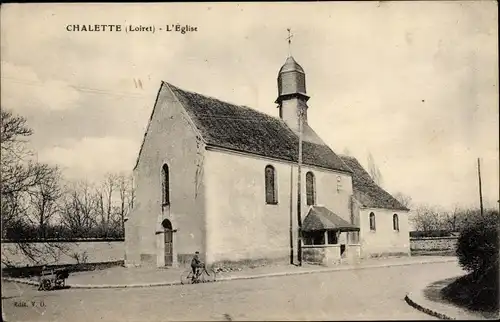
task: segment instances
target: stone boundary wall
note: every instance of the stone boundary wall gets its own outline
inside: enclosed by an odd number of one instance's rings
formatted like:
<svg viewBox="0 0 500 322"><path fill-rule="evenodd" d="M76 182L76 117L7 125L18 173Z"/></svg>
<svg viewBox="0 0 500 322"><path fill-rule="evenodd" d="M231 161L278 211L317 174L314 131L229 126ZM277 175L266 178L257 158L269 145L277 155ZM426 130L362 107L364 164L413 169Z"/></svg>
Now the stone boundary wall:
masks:
<svg viewBox="0 0 500 322"><path fill-rule="evenodd" d="M9 265L20 267L46 265L62 265L92 263L99 263L123 261L125 256L125 246L123 241L80 241L76 242L58 242L6 243L2 242L1 249L2 268L6 267L5 262L9 262ZM30 253L34 254L34 260L24 255L21 248L28 249Z"/></svg>
<svg viewBox="0 0 500 322"><path fill-rule="evenodd" d="M411 251L441 251L446 250L451 251L455 251L458 237L454 236L455 237L422 237L410 238L410 247Z"/></svg>
<svg viewBox="0 0 500 322"><path fill-rule="evenodd" d="M4 243L68 243L89 242L114 242L119 241L124 242L124 238L78 238L74 239L66 238L51 238L53 239L47 238L49 239L32 239L18 240L2 239L1 241L2 245Z"/></svg>

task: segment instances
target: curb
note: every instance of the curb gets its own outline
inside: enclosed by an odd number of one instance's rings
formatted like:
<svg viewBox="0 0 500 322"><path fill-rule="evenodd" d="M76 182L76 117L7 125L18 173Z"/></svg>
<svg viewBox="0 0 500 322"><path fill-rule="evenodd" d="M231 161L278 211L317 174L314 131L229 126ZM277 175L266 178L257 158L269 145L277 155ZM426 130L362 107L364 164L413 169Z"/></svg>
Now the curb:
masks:
<svg viewBox="0 0 500 322"><path fill-rule="evenodd" d="M423 264L429 264L451 262L456 262L457 258L452 258L448 259L445 259L429 261L422 261L410 263L400 263L388 264L384 263L361 266L352 265L348 266L327 268L293 272L283 272L242 276L231 276L218 278L215 282L252 279L298 275L302 275L318 273L325 273L337 271L356 270L360 270L372 268L376 268L404 266ZM119 284L111 285L101 284L91 285L67 284L70 288L77 289L110 289L133 288L158 287L181 285L180 281L173 281L171 282L152 283L134 284ZM40 282L19 278L2 277L2 280L24 284L38 286Z"/></svg>
<svg viewBox="0 0 500 322"><path fill-rule="evenodd" d="M317 273L325 273L337 271L355 270L359 270L373 268L393 267L400 266L404 266L420 264L428 264L450 262L456 262L456 259L444 259L437 261L424 261L413 263L407 263L385 264L375 264L358 267L354 266L348 266L328 268L316 270L301 271L295 272L285 272L265 274L245 276L238 276L222 278L216 280L219 281L229 280L250 279L270 277L275 277L297 275L301 275Z"/></svg>
<svg viewBox="0 0 500 322"><path fill-rule="evenodd" d="M38 286L39 284L39 282L31 280L26 279L18 278L2 277L3 282L4 281L13 282L21 284L25 284L29 285Z"/></svg>
<svg viewBox="0 0 500 322"><path fill-rule="evenodd" d="M421 290L416 290L408 293L405 297L405 301L411 306L417 310L427 314L438 318L444 320L490 320L487 318L483 318L478 316L452 304L441 303L427 299L423 293L423 289Z"/></svg>
<svg viewBox="0 0 500 322"><path fill-rule="evenodd" d="M412 299L413 295L412 293L408 293L405 297L405 301L411 306L419 311L438 318L444 320L456 320L456 319L428 308L426 308L422 306L417 303Z"/></svg>
<svg viewBox="0 0 500 322"><path fill-rule="evenodd" d="M119 284L111 285L101 284L93 285L67 284L66 286L71 288L78 289L108 289L131 288L139 288L152 287L167 286L180 285L180 282L166 282L162 283L155 283L133 284ZM2 277L3 282L4 281L17 283L22 284L38 286L40 282L19 278Z"/></svg>

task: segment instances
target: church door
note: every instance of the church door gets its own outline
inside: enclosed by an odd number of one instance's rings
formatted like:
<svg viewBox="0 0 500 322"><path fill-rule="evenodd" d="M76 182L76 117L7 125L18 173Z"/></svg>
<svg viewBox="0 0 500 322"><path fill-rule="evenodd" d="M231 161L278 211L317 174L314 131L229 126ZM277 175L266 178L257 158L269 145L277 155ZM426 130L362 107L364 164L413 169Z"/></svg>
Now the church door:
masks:
<svg viewBox="0 0 500 322"><path fill-rule="evenodd" d="M169 220L165 220L163 223L164 231L164 248L165 266L172 266L173 260L173 242L172 233L173 233L171 224Z"/></svg>

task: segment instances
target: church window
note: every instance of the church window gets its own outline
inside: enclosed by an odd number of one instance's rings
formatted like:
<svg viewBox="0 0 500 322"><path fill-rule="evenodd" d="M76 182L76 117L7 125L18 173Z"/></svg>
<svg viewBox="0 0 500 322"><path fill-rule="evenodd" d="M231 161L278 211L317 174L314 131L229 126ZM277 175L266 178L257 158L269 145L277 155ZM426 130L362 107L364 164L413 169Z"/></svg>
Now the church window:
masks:
<svg viewBox="0 0 500 322"><path fill-rule="evenodd" d="M399 231L399 221L398 216L399 215L395 214L393 216L393 230L398 231Z"/></svg>
<svg viewBox="0 0 500 322"><path fill-rule="evenodd" d="M274 167L270 165L268 165L265 169L265 181L266 203L269 204L277 204L276 191L276 175Z"/></svg>
<svg viewBox="0 0 500 322"><path fill-rule="evenodd" d="M376 230L375 215L372 211L369 216L370 228L370 230L374 231Z"/></svg>
<svg viewBox="0 0 500 322"><path fill-rule="evenodd" d="M312 172L307 172L306 175L306 189L307 205L315 205L316 203L315 181L314 175Z"/></svg>
<svg viewBox="0 0 500 322"><path fill-rule="evenodd" d="M162 204L163 206L168 205L170 204L169 185L169 169L167 164L162 165L162 179L161 177L162 183Z"/></svg>

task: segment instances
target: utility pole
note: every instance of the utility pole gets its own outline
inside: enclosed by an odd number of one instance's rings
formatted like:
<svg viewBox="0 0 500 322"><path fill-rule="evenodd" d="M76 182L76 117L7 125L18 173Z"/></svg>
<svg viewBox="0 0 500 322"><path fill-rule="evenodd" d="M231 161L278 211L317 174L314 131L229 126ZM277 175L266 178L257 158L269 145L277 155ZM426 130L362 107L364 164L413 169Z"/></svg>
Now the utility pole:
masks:
<svg viewBox="0 0 500 322"><path fill-rule="evenodd" d="M290 241L290 265L294 265L294 249L293 243L294 245L293 236L293 165L291 165L290 180L290 223L289 221L290 227L289 233ZM291 57L291 40L293 36L291 33L291 29L287 28L288 33L288 37L286 39L288 43L288 56ZM298 203L300 204L300 165L301 161L299 161L298 171L299 173L298 183L299 195ZM299 253L298 258L301 263L300 246L300 238L299 240L299 247L298 249ZM300 205L299 208L299 217L300 219ZM301 148L299 146L299 151ZM301 158L299 155L299 159ZM300 228L300 222L299 225Z"/></svg>
<svg viewBox="0 0 500 322"><path fill-rule="evenodd" d="M291 165L290 186L290 210L289 227L290 247L290 264L292 265L294 264L293 245L293 194L293 165Z"/></svg>
<svg viewBox="0 0 500 322"><path fill-rule="evenodd" d="M478 167L478 175L479 189L480 207L480 211L482 217L484 213L483 207L482 192L481 174L480 171L480 158L477 159Z"/></svg>
<svg viewBox="0 0 500 322"><path fill-rule="evenodd" d="M297 253L299 266L302 266L302 231L301 208L301 178L302 156L302 147L303 117L303 106L299 106L298 111L299 121L298 119L299 125L299 146L298 151L299 149L298 162L298 183L297 209L298 231L297 245L298 255Z"/></svg>

